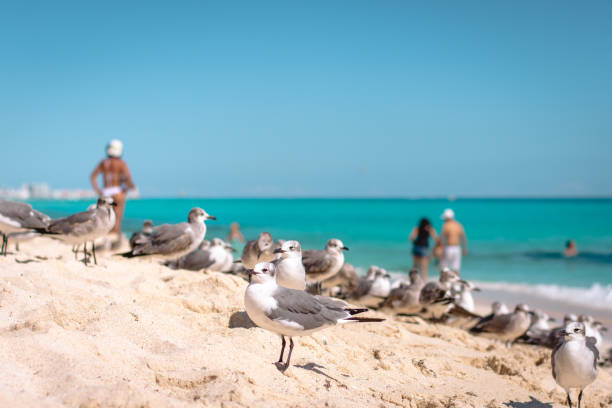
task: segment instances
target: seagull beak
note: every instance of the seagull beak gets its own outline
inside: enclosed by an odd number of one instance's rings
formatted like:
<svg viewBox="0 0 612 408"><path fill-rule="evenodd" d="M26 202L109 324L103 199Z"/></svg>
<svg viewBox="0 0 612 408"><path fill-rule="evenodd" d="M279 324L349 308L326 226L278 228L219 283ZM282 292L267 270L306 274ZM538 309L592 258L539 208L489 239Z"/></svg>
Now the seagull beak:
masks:
<svg viewBox="0 0 612 408"><path fill-rule="evenodd" d="M208 220L217 220L217 218L213 216L209 215L207 215L206 218Z"/></svg>
<svg viewBox="0 0 612 408"><path fill-rule="evenodd" d="M480 289L481 288L475 287L471 290L474 291L479 292L482 290Z"/></svg>
<svg viewBox="0 0 612 408"><path fill-rule="evenodd" d="M287 251L282 250L284 249L278 248L276 249L272 252L277 253L284 253Z"/></svg>
<svg viewBox="0 0 612 408"><path fill-rule="evenodd" d="M548 322L554 322L557 320L552 317L549 317L548 320Z"/></svg>
<svg viewBox="0 0 612 408"><path fill-rule="evenodd" d="M230 246L226 246L226 249L230 250L232 252L236 252L236 248L235 250L234 248Z"/></svg>
<svg viewBox="0 0 612 408"><path fill-rule="evenodd" d="M110 203L111 206L116 207L117 205L117 203L113 201L113 202Z"/></svg>
<svg viewBox="0 0 612 408"><path fill-rule="evenodd" d="M344 246L340 249L344 250L349 251L349 248L345 246Z"/></svg>

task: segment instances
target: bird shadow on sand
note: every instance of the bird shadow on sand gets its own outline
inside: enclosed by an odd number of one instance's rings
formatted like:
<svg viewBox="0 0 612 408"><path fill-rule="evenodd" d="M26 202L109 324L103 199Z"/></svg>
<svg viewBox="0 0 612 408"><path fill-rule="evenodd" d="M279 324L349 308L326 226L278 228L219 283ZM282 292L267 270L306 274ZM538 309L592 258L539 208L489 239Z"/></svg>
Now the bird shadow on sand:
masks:
<svg viewBox="0 0 612 408"><path fill-rule="evenodd" d="M510 408L551 408L554 406L550 403L544 403L536 399L532 396L530 396L530 401L524 402L520 402L510 401L502 404Z"/></svg>
<svg viewBox="0 0 612 408"><path fill-rule="evenodd" d="M317 374L321 375L338 383L338 385L342 383L319 369L325 369L325 367L312 362L302 365L295 365L294 367L300 368L306 370L311 371Z"/></svg>
<svg viewBox="0 0 612 408"><path fill-rule="evenodd" d="M228 324L228 328L244 328L248 329L252 328L256 326L249 317L245 311L241 311L239 312L235 312L230 316Z"/></svg>

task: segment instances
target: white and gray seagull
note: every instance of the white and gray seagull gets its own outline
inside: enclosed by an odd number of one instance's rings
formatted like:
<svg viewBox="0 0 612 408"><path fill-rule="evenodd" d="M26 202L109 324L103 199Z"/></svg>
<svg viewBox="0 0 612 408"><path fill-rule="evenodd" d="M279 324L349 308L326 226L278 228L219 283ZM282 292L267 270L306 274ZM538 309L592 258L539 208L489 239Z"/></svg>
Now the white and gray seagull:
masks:
<svg viewBox="0 0 612 408"><path fill-rule="evenodd" d="M261 232L256 240L248 241L245 245L242 252L241 259L234 262L241 262L245 269L251 269L259 262L269 262L275 259L274 248L275 247L273 239L269 232Z"/></svg>
<svg viewBox="0 0 612 408"><path fill-rule="evenodd" d="M560 341L553 351L551 360L552 364L552 374L555 381L566 391L568 406L572 408L572 402L570 396L570 389L575 388L579 389L578 402L578 408L580 408L584 388L594 381L598 375L597 366L597 361L600 353L595 345L595 341L593 337L587 337L584 323L578 322L570 322L565 327L561 333L561 337Z"/></svg>
<svg viewBox="0 0 612 408"><path fill-rule="evenodd" d="M175 224L163 224L155 227L150 235L134 242L134 246L131 251L119 255L129 258L141 256L155 256L167 259L180 257L191 252L199 247L205 236L206 232L205 220L216 220L216 217L210 215L200 208L196 207L190 210L187 217L187 222Z"/></svg>
<svg viewBox="0 0 612 408"><path fill-rule="evenodd" d="M88 263L87 242L92 242L92 252L95 264L97 264L94 241L98 238L105 236L111 231L115 224L116 216L113 207L117 205L111 197L101 197L98 200L95 208L74 214L70 216L58 219L52 220L42 232L73 246L84 245L84 262Z"/></svg>
<svg viewBox="0 0 612 408"><path fill-rule="evenodd" d="M309 335L322 329L344 323L355 322L379 322L385 319L356 317L352 316L368 310L351 308L344 302L339 300L321 296L315 296L303 291L277 286L274 263L265 262L256 264L254 269L249 271L251 278L250 283L246 290L244 299L246 311L251 320L259 327L280 335L282 344L280 357L277 366L283 371L289 367L292 350L294 345L291 337ZM282 364L285 345L286 345L285 336L290 338L289 351L286 363Z"/></svg>
<svg viewBox="0 0 612 408"><path fill-rule="evenodd" d="M144 220L141 230L133 233L129 240L130 248L134 248L136 242L141 241L151 235L153 231L153 222L150 220Z"/></svg>
<svg viewBox="0 0 612 408"><path fill-rule="evenodd" d="M308 282L312 282L319 283L337 274L344 264L344 257L343 250L350 250L345 246L341 240L332 238L328 240L323 250L307 250L302 252L302 261L304 265L306 274L306 278Z"/></svg>
<svg viewBox="0 0 612 408"><path fill-rule="evenodd" d="M300 242L293 240L289 240L282 243L281 247L274 250L274 253L280 254L280 258L273 261L276 269L276 280L278 285L291 289L304 290L306 286L305 273L305 269L302 263L302 256Z"/></svg>
<svg viewBox="0 0 612 408"><path fill-rule="evenodd" d="M34 230L44 229L50 221L50 217L33 209L30 204L0 200L0 233L3 239L2 246L0 250L0 255L6 255L8 246L8 241L11 233L17 233L26 232Z"/></svg>
<svg viewBox="0 0 612 408"><path fill-rule="evenodd" d="M524 334L528 329L531 323L531 315L532 313L526 304L518 304L512 313L495 315L490 318L484 318L471 328L470 332L475 333L479 333L485 336L497 339L505 342L507 347L515 340Z"/></svg>
<svg viewBox="0 0 612 408"><path fill-rule="evenodd" d="M214 238L212 242L204 241L200 244L199 248L175 260L170 260L163 263L172 269L182 269L196 271L205 269L209 271L225 272L231 269L233 260L231 252L234 249L220 238Z"/></svg>

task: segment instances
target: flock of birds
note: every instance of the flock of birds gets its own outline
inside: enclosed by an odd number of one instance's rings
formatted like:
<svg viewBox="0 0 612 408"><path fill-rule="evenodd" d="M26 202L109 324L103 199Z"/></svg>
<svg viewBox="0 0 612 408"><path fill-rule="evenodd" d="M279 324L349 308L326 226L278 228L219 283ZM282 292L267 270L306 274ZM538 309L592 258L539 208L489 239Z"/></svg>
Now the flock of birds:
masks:
<svg viewBox="0 0 612 408"><path fill-rule="evenodd" d="M344 252L349 249L338 239L329 239L322 250L303 250L298 240L274 241L270 233L264 231L254 240L247 242L240 257L235 261L232 246L217 237L207 242L205 221L217 219L199 208L189 210L186 223L155 225L146 220L141 230L130 238L130 250L119 255L126 258L153 256L165 259L165 265L173 269L202 270L229 272L248 277L249 283L245 293L245 311L257 326L281 336L281 353L277 364L280 370L288 369L294 344L292 337L306 335L337 324L353 322L379 322L385 319L354 316L372 309L394 314L414 316L465 328L472 333L496 339L509 345L519 342L553 348L552 358L553 378L567 391L567 402L571 408L570 388L579 388L578 404L580 408L583 389L596 378L599 352L605 327L590 316L566 315L562 326L550 328L550 318L544 312L531 310L526 304L519 304L511 311L501 302L493 302L491 313L485 316L476 314L472 292L480 289L459 276L458 272L446 268L441 270L438 281L424 282L417 270L411 270L407 279L394 280L383 268L371 266L364 277L358 276L354 267L344 261ZM88 242L96 264L95 241L107 235L115 225L114 201L104 196L88 210L54 220L25 203L0 201L0 230L2 234L2 254L6 255L9 242L17 243L39 236L48 236L72 246L76 256L79 247L83 247L84 263L89 262ZM289 337L289 353L284 363L285 337Z"/></svg>

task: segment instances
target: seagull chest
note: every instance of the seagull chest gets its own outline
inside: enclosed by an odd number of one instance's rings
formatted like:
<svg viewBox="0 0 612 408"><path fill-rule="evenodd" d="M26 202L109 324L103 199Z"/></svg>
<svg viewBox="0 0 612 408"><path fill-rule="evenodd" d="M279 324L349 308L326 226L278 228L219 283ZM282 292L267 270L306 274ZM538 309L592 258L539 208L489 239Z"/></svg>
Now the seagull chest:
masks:
<svg viewBox="0 0 612 408"><path fill-rule="evenodd" d="M558 384L565 388L582 388L591 383L596 378L597 374L594 364L594 356L592 351L582 342L578 341L567 341L557 351L554 356L555 360L555 378Z"/></svg>

